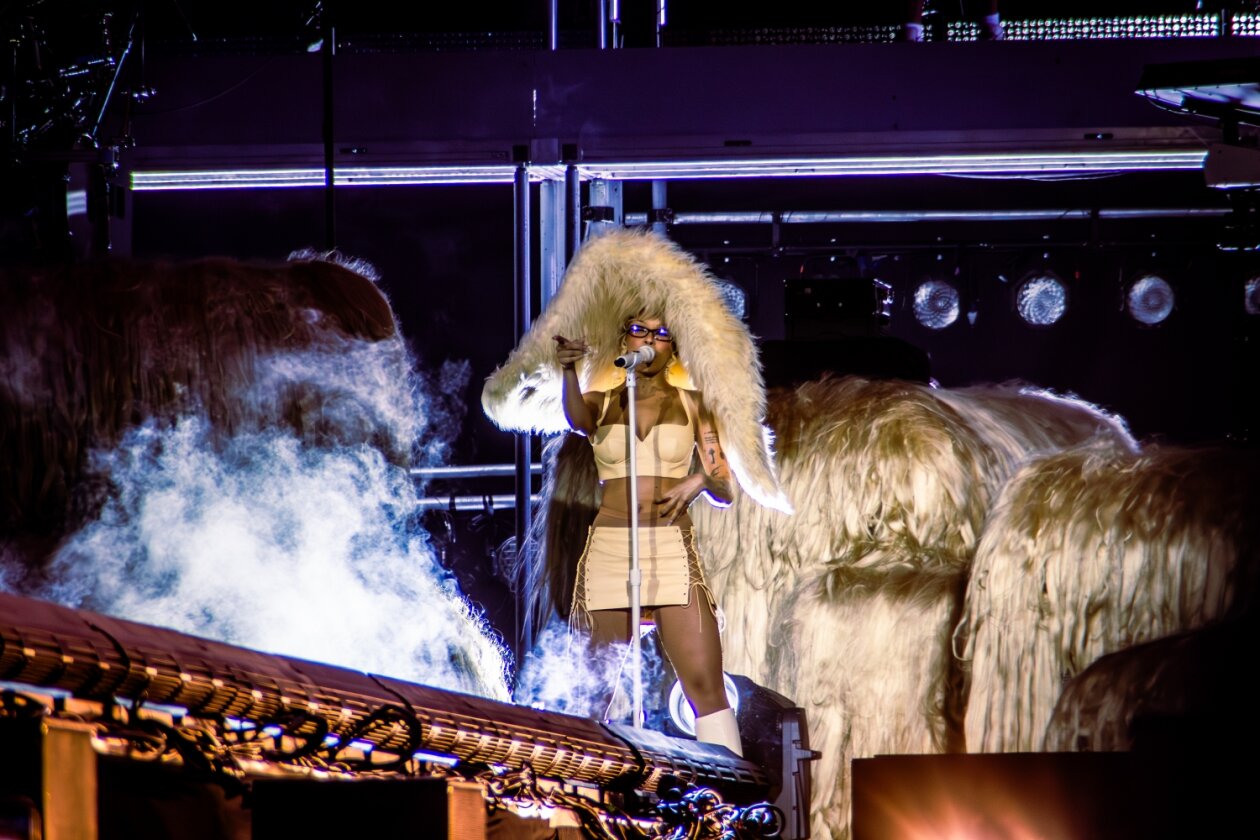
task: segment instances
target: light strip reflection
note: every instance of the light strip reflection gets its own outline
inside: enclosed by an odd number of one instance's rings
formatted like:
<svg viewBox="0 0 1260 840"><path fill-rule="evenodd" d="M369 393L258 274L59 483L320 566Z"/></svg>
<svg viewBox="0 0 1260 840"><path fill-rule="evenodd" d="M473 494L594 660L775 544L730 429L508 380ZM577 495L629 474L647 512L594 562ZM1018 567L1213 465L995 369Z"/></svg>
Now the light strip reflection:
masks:
<svg viewBox="0 0 1260 840"><path fill-rule="evenodd" d="M1146 150L1097 153L1051 153L968 155L876 156L804 159L796 158L744 160L701 160L669 162L581 163L576 166L583 177L620 180L776 177L821 177L855 175L940 174L1031 174L1201 169L1206 156L1205 150Z"/></svg>
<svg viewBox="0 0 1260 840"><path fill-rule="evenodd" d="M1051 174L1202 169L1206 153L1202 150L1154 150L1093 152L949 155L857 156L813 158L723 159L662 161L584 162L575 165L582 179L637 180L662 179L677 180L770 177L830 177L860 175ZM326 175L321 167L168 171L135 171L130 178L133 191L310 187L323 187ZM492 183L511 184L517 167L504 164L479 166L347 167L334 171L334 183L339 186L367 186ZM531 181L563 179L564 165L530 165L529 170Z"/></svg>
<svg viewBox="0 0 1260 840"><path fill-rule="evenodd" d="M323 187L326 181L323 168L307 168L295 168L132 172L131 182L133 191ZM339 186L374 186L435 184L512 183L516 167L506 165L462 167L349 167L334 171L334 183Z"/></svg>
<svg viewBox="0 0 1260 840"><path fill-rule="evenodd" d="M754 211L680 212L673 216L670 224L771 224L775 222L786 224L865 223L932 221L1010 221L1087 220L1093 218L1116 219L1215 217L1228 215L1230 208L1171 208L1101 208L1096 211L1090 209L966 210L882 210L784 211L780 212ZM625 218L626 225L643 225L648 223L648 215L644 213L626 213Z"/></svg>

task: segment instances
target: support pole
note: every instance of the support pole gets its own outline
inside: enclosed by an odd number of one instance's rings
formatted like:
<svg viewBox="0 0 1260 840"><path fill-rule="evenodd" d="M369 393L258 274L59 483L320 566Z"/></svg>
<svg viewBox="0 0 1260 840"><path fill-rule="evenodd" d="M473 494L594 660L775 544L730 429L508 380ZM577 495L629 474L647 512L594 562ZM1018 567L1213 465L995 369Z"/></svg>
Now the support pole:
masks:
<svg viewBox="0 0 1260 840"><path fill-rule="evenodd" d="M627 433L630 494L629 504L631 549L630 553L631 563L629 578L631 620L630 625L630 661L632 681L632 727L643 728L643 696L641 640L641 570L640 561L638 499L636 403L637 375L633 365L626 368L627 420L628 424Z"/></svg>
<svg viewBox="0 0 1260 840"><path fill-rule="evenodd" d="M596 179L590 182L589 204L584 215L589 221L584 238L589 239L609 230L620 228L623 222L622 182L617 180Z"/></svg>
<svg viewBox="0 0 1260 840"><path fill-rule="evenodd" d="M333 70L336 40L336 30L328 4L324 4L321 14L321 44L323 91L323 112L322 135L324 151L325 248L330 251L336 249L335 176L334 99L333 83L334 79Z"/></svg>
<svg viewBox="0 0 1260 840"><path fill-rule="evenodd" d="M540 245L540 310L544 310L559 287L566 264L565 234L568 223L566 211L566 182L558 180L544 180L539 184L540 198L539 241Z"/></svg>
<svg viewBox="0 0 1260 840"><path fill-rule="evenodd" d="M668 207L667 196L667 181L658 179L651 182L652 211L650 218L652 231L664 237L667 232L667 211Z"/></svg>
<svg viewBox="0 0 1260 840"><path fill-rule="evenodd" d="M566 168L565 179L567 203L566 265L571 261L581 246L582 242L582 220L581 187L580 175L575 165L570 164Z"/></svg>
<svg viewBox="0 0 1260 840"><path fill-rule="evenodd" d="M514 181L514 313L514 329L516 341L520 340L529 329L531 322L530 275L531 261L530 186L528 165L522 162L517 168ZM531 476L531 434L519 433L515 441L515 522L516 550L519 556L525 549L532 519ZM517 592L515 597L517 638L515 654L517 663L522 661L523 654L521 632L523 625L524 607L521 593Z"/></svg>

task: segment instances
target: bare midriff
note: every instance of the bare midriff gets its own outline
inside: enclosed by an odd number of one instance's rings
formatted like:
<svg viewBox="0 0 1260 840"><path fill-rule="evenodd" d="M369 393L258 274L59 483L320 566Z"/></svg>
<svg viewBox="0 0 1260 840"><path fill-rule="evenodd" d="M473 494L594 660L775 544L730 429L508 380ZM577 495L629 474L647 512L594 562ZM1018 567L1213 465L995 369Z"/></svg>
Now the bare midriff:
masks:
<svg viewBox="0 0 1260 840"><path fill-rule="evenodd" d="M629 478L606 479L603 483L602 503L594 522L594 526L630 527L630 494L631 484ZM661 510L657 500L667 491L684 480L658 476L638 476L639 527L657 527L671 524ZM688 514L684 512L672 525L690 530L692 524Z"/></svg>

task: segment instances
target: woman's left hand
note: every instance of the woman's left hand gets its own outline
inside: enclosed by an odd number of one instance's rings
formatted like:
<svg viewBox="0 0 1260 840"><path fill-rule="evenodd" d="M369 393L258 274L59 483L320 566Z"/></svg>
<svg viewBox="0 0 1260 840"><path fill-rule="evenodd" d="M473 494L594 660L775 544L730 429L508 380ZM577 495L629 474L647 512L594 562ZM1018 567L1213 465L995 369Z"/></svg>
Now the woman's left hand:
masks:
<svg viewBox="0 0 1260 840"><path fill-rule="evenodd" d="M691 503L705 487L705 477L700 473L691 474L663 493L655 501L662 515L671 526L676 520L686 513Z"/></svg>

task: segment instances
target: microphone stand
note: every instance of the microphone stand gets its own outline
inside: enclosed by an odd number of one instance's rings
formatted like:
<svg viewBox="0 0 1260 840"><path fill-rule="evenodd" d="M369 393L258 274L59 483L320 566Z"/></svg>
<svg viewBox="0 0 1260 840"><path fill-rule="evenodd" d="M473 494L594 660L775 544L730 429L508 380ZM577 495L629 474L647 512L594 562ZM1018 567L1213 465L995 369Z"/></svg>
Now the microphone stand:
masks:
<svg viewBox="0 0 1260 840"><path fill-rule="evenodd" d="M640 632L641 610L641 575L639 545L639 517L638 512L636 399L637 377L634 364L626 368L626 384L628 403L627 417L628 423L628 446L630 497L629 501L631 548L631 565L629 578L631 617L631 646L630 650L632 682L632 728L642 728L643 694L641 662L641 637Z"/></svg>

